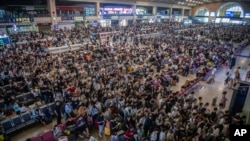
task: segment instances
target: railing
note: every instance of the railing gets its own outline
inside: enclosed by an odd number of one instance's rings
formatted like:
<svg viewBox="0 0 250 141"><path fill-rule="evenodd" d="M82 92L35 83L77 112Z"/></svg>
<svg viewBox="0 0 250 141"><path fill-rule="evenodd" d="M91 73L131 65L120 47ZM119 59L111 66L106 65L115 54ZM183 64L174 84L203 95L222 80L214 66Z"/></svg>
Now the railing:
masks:
<svg viewBox="0 0 250 141"><path fill-rule="evenodd" d="M54 47L47 48L47 50L49 53L53 53L52 54L65 52L71 50L78 50L82 47L88 44L86 43L82 44L76 44L68 46Z"/></svg>
<svg viewBox="0 0 250 141"><path fill-rule="evenodd" d="M152 34L148 34L136 35L136 37L145 38L154 38L162 36L166 35L165 34L159 33L150 33Z"/></svg>

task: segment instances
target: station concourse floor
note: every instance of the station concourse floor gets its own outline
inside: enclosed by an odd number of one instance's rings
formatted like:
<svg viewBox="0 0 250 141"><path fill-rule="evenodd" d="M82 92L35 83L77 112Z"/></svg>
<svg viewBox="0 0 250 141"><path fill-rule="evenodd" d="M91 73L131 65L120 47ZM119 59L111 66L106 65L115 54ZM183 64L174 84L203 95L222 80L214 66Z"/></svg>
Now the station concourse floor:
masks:
<svg viewBox="0 0 250 141"><path fill-rule="evenodd" d="M213 97L217 96L218 98L216 106L219 104L222 94L223 91L227 91L227 96L226 94L227 99L226 106L224 110L228 110L231 101L232 95L233 90L228 88L224 85L224 82L226 78L226 72L228 71L228 67L222 66L218 68L215 77L215 82L211 84L207 84L205 81L201 81L200 84L201 85L198 89L194 91L197 98L202 97L203 104L204 103L208 102L210 105L209 107L211 111L214 107L212 106L211 105L212 101ZM55 119L53 122L43 126L38 126L40 125L25 130L18 133L12 136L12 141L24 141L28 138L35 136L44 131L52 129L53 127L56 123ZM234 77L233 75L234 69L239 66L242 68L240 71L242 79L244 80L246 72L250 69L250 59L246 58L237 57L237 62L235 66L235 67L232 71L232 77ZM177 83L177 85L172 87L174 91L178 91L185 82L188 79L192 80L196 76L193 74L189 74L188 77L179 76L181 81ZM98 136L98 132L96 130L92 131L91 130L91 135L98 139L98 141L109 141L109 137L107 136L101 138ZM78 139L78 141L88 141L88 139ZM246 48L250 49L250 45Z"/></svg>

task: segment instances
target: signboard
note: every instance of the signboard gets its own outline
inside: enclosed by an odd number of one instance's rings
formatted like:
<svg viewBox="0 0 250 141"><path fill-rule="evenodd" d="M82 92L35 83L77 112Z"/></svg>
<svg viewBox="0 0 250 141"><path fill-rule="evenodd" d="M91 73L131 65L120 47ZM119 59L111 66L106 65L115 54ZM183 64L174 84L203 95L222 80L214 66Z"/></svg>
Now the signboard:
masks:
<svg viewBox="0 0 250 141"><path fill-rule="evenodd" d="M76 21L83 21L85 19L81 16L75 16L74 19Z"/></svg>
<svg viewBox="0 0 250 141"><path fill-rule="evenodd" d="M0 39L0 46L4 46L4 43L2 39Z"/></svg>
<svg viewBox="0 0 250 141"><path fill-rule="evenodd" d="M225 15L223 16L228 17L240 17L241 13L240 11L225 11Z"/></svg>
<svg viewBox="0 0 250 141"><path fill-rule="evenodd" d="M30 22L30 18L16 18L15 21L18 22Z"/></svg>
<svg viewBox="0 0 250 141"><path fill-rule="evenodd" d="M119 18L118 16L112 16L111 19L116 20L120 19Z"/></svg>
<svg viewBox="0 0 250 141"><path fill-rule="evenodd" d="M246 13L245 16L245 18L250 18L250 13Z"/></svg>
<svg viewBox="0 0 250 141"><path fill-rule="evenodd" d="M5 37L0 37L0 45L9 44L10 44L10 41L8 36L3 36Z"/></svg>
<svg viewBox="0 0 250 141"><path fill-rule="evenodd" d="M54 30L57 31L59 30L59 25L57 24L54 25Z"/></svg>
<svg viewBox="0 0 250 141"><path fill-rule="evenodd" d="M137 15L138 20L139 19L142 19L143 17L143 15Z"/></svg>
<svg viewBox="0 0 250 141"><path fill-rule="evenodd" d="M64 21L74 20L74 17L68 16L63 16L62 15L61 20Z"/></svg>
<svg viewBox="0 0 250 141"><path fill-rule="evenodd" d="M113 17L110 15L103 15L103 19L111 19Z"/></svg>
<svg viewBox="0 0 250 141"><path fill-rule="evenodd" d="M82 11L85 9L83 7L71 6L56 6L56 10L69 11Z"/></svg>

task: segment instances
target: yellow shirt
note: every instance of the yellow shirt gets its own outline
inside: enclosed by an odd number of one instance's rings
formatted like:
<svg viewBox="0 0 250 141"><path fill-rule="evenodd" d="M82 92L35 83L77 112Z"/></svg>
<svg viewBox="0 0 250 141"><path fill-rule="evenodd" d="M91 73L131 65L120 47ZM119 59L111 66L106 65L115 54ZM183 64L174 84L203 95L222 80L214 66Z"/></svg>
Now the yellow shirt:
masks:
<svg viewBox="0 0 250 141"><path fill-rule="evenodd" d="M95 45L93 47L93 51L95 51L97 49Z"/></svg>
<svg viewBox="0 0 250 141"><path fill-rule="evenodd" d="M4 136L2 135L0 135L0 141L4 141Z"/></svg>
<svg viewBox="0 0 250 141"><path fill-rule="evenodd" d="M133 69L130 65L128 68L129 73L130 72L134 71L133 70Z"/></svg>

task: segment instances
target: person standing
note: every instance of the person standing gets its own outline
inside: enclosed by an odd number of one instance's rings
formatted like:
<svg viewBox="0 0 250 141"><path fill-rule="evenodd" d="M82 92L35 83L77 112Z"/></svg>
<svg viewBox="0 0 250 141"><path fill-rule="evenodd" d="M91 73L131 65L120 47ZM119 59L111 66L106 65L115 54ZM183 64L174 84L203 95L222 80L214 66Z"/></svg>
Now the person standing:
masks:
<svg viewBox="0 0 250 141"><path fill-rule="evenodd" d="M240 71L239 73L240 67L238 67L235 71L234 73L236 82L239 82L240 80Z"/></svg>
<svg viewBox="0 0 250 141"><path fill-rule="evenodd" d="M104 123L104 117L102 112L100 112L97 117L98 128L99 132L99 137L102 137L104 129L104 125L105 121Z"/></svg>
<svg viewBox="0 0 250 141"><path fill-rule="evenodd" d="M227 99L226 95L227 93L225 90L222 94L222 97L220 103L221 108L224 109L226 105Z"/></svg>
<svg viewBox="0 0 250 141"><path fill-rule="evenodd" d="M215 82L215 76L216 70L217 72L216 66L214 66L212 72L211 71L212 82Z"/></svg>
<svg viewBox="0 0 250 141"><path fill-rule="evenodd" d="M61 102L60 101L56 101L55 108L55 110L54 110L57 120L57 125L61 124L62 115L61 108L62 110Z"/></svg>

